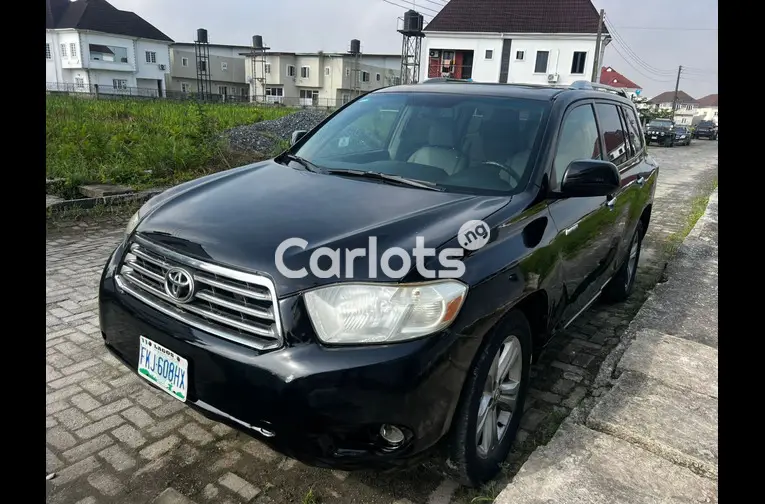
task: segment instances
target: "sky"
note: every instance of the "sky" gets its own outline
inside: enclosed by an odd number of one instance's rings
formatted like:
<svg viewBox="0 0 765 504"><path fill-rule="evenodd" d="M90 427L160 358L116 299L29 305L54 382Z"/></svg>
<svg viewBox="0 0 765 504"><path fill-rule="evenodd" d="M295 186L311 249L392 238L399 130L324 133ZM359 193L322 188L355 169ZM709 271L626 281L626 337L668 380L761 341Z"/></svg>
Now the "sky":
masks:
<svg viewBox="0 0 765 504"><path fill-rule="evenodd" d="M363 53L401 53L401 36L396 32L398 19L413 3L409 0L274 0L108 0L117 8L137 13L176 41L189 42L194 40L197 27L207 28L210 43L250 45L253 34L262 35L265 43L271 50L313 52L346 52L351 39L361 39ZM605 10L607 24L615 40L607 46L603 64L612 67L642 87L644 96L650 97L674 89L679 65L685 68L681 75L680 89L697 99L717 91L717 27L718 21L717 0L592 0L596 8ZM429 20L447 0L416 0L417 7Z"/></svg>

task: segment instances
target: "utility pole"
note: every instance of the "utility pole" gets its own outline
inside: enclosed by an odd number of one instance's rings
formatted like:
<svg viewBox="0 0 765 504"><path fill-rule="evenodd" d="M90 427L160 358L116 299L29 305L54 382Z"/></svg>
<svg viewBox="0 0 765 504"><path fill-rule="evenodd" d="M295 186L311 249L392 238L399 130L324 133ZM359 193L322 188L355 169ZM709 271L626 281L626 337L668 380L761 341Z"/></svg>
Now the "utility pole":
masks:
<svg viewBox="0 0 765 504"><path fill-rule="evenodd" d="M605 11L602 8L600 11L599 22L597 32L596 44L594 53L593 70L592 68L591 82L597 82L597 76L599 71L600 63L599 58L601 43Z"/></svg>
<svg viewBox="0 0 765 504"><path fill-rule="evenodd" d="M679 86L680 79L682 70L682 66L679 66L677 75L676 84L675 88L674 93L672 108L672 114L671 118L674 123L676 109L677 105Z"/></svg>

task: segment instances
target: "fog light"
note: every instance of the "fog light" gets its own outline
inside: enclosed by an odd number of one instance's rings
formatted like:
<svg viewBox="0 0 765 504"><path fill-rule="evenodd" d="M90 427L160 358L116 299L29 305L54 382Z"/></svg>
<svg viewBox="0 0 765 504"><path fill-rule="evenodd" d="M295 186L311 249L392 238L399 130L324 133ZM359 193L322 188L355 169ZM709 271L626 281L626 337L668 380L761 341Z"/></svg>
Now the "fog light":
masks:
<svg viewBox="0 0 765 504"><path fill-rule="evenodd" d="M401 444L405 439L404 433L398 427L391 425L387 424L383 424L380 429L380 435L385 441L391 445L395 446Z"/></svg>

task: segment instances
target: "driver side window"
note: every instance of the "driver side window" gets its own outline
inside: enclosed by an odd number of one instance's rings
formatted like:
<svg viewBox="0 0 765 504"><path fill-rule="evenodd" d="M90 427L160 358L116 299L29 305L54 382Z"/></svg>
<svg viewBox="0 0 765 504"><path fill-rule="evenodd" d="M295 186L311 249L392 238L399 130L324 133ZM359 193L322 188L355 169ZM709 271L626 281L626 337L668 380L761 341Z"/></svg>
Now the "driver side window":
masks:
<svg viewBox="0 0 765 504"><path fill-rule="evenodd" d="M552 170L551 183L553 189L559 189L566 169L572 161L587 159L602 159L598 129L593 109L591 104L578 106L570 111L564 119L561 128Z"/></svg>

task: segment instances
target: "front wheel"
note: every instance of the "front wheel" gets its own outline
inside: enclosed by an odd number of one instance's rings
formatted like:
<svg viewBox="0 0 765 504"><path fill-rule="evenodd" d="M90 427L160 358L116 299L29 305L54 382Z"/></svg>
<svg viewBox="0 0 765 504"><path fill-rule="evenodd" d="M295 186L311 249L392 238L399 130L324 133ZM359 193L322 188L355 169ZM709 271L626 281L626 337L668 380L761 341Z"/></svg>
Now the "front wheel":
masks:
<svg viewBox="0 0 765 504"><path fill-rule="evenodd" d="M639 220L630 243L627 255L621 267L613 277L602 293L601 298L607 302L618 302L626 300L631 294L634 289L634 285L642 246L643 233L643 225Z"/></svg>
<svg viewBox="0 0 765 504"><path fill-rule="evenodd" d="M462 484L469 486L478 486L496 476L507 457L519 427L529 383L532 351L532 335L528 321L522 312L515 310L508 314L483 344L468 375L453 422L450 443L450 459Z"/></svg>

